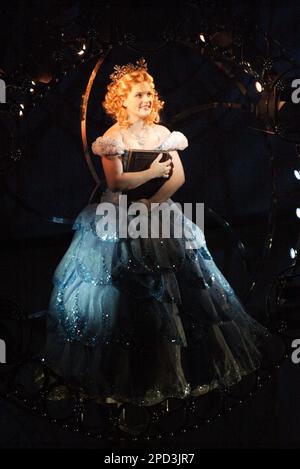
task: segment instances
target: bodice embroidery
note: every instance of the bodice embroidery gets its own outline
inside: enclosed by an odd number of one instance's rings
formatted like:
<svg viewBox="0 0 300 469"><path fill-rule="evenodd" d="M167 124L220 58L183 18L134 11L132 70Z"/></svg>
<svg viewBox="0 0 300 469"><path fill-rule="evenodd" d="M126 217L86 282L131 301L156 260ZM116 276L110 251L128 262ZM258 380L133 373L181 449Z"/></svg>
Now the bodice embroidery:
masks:
<svg viewBox="0 0 300 469"><path fill-rule="evenodd" d="M109 137L100 136L96 140L92 145L92 150L95 155L105 156L111 159L125 154L129 150L122 137L122 141ZM188 145L188 141L184 134L178 131L173 131L157 147L153 148L153 150L169 151L180 150L184 150Z"/></svg>

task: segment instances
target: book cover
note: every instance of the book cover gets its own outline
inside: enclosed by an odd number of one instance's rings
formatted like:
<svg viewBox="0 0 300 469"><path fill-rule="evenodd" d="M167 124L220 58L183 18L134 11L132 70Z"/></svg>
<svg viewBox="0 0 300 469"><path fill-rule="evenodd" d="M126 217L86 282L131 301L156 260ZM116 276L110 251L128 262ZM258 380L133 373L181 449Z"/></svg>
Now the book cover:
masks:
<svg viewBox="0 0 300 469"><path fill-rule="evenodd" d="M133 172L142 171L148 169L152 163L159 154L163 154L160 160L160 163L172 158L168 152L157 151L153 151L136 149L132 149L125 154L123 158L123 172ZM154 195L172 175L172 167L168 177L169 178L155 178L140 186L134 189L127 191L122 192L127 195L129 202L136 201L142 198L148 198Z"/></svg>

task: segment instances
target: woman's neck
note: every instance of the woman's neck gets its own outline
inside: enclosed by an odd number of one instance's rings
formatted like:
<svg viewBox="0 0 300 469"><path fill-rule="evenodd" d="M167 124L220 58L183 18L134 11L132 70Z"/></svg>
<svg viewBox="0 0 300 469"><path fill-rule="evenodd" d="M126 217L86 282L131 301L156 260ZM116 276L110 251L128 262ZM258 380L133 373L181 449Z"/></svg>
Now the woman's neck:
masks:
<svg viewBox="0 0 300 469"><path fill-rule="evenodd" d="M143 130L145 128L146 124L144 120L143 119L139 119L129 125L128 130L134 134L139 134L139 132Z"/></svg>

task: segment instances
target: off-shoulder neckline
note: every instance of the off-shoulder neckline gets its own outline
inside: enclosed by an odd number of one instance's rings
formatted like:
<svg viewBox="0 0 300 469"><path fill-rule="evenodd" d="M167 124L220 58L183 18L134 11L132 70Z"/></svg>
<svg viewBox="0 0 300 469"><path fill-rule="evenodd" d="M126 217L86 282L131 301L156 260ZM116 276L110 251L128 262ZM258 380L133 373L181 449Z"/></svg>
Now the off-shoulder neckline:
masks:
<svg viewBox="0 0 300 469"><path fill-rule="evenodd" d="M116 146L119 148L119 154L126 153L133 150L148 151L155 151L159 150L162 151L166 151L169 143L170 148L169 151L171 151L171 146L174 150L179 143L178 148L179 149L185 149L188 145L184 143L183 146L175 135L172 139L173 134L179 134L186 139L185 135L182 132L174 130L175 131L169 131L170 133L166 136L165 136L161 142L157 142L157 144L151 148L139 148L131 146L127 146L124 141L120 132L118 135L104 135L100 137L95 141L93 145L99 141L100 148L94 150L98 150L96 151L93 150L95 154L104 155L113 154L112 148L105 148L106 143L109 147ZM102 147L100 146L102 142Z"/></svg>
<svg viewBox="0 0 300 469"><path fill-rule="evenodd" d="M148 148L144 148L132 147L134 146L129 147L127 146L123 137L123 129L121 128L118 130L122 141L122 145L123 145L125 151L135 150L148 151L152 151L154 150L164 143L167 137L168 138L170 134L165 138L162 140L160 140L161 136L160 137L159 132L156 131L158 135L158 141L155 147L150 149ZM151 127L155 130L155 126Z"/></svg>
<svg viewBox="0 0 300 469"><path fill-rule="evenodd" d="M123 137L122 133L120 130L120 135L122 143L123 146L125 151L135 150L148 151L153 151L160 147L167 139L169 139L172 134L178 131L170 131L170 134L165 137L160 141L158 143L155 147L150 149L144 148L136 148L132 147L128 148L125 143Z"/></svg>

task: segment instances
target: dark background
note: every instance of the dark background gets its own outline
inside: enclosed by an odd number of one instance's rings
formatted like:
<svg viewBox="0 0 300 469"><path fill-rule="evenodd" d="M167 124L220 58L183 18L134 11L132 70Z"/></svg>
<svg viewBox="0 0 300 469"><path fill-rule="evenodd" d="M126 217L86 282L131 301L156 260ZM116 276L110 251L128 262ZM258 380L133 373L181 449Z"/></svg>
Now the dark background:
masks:
<svg viewBox="0 0 300 469"><path fill-rule="evenodd" d="M89 145L113 123L100 106L114 65L134 62L141 56L145 57L161 98L166 102L160 121L172 130L182 131L189 139L189 147L181 155L186 175L186 183L172 199L182 202L204 202L205 206L230 223L233 231L229 231L207 211L205 232L209 247L216 261L246 305L248 312L263 322L267 321L266 299L273 281L281 270L290 265L289 249L295 244L299 229L295 211L299 197L299 183L292 174L296 156L294 144L256 129L264 129L247 106L248 101L235 84L204 54L175 40L177 36L194 37L203 25L232 24L245 33L254 31L257 24L284 47L296 62L300 61L300 31L298 22L300 7L297 2L246 1L227 2L199 1L163 3L159 2L115 1L12 1L0 9L0 68L9 74L23 64L29 74L47 70L55 75L62 63L53 59L53 53L61 47L61 31L79 38L94 29L100 36L101 42L112 46L95 80L88 109L88 139ZM71 224L51 223L50 218L58 217L72 220L88 202L95 185L84 158L80 132L80 114L81 98L98 57L94 57L84 63L77 63L57 84L51 85L34 107L28 107L23 120L11 123L0 113L1 136L5 139L5 129L16 135L17 124L21 126L22 144L22 157L2 173L0 214L2 219L1 242L1 273L0 296L16 303L28 314L46 309L51 289L52 273L72 239ZM297 427L300 418L299 391L299 371L288 359L274 380L249 404L236 411L234 415L190 436L190 443L202 447L299 447ZM87 447L101 445L69 434L34 418L2 400L0 404L1 419L0 430L4 447ZM176 115L194 106L213 102L232 102L241 104L243 109L232 110L219 108L192 114L176 122ZM274 226L268 223L274 198L271 186L275 184L279 194ZM239 78L246 87L253 88L253 78L239 72ZM265 248L270 228L274 228L272 249L266 252ZM244 263L236 239L244 243L248 267ZM104 180L100 163L95 157L94 162L99 177ZM134 35L131 43L124 44L123 35ZM256 287L249 295L249 288L253 279Z"/></svg>

